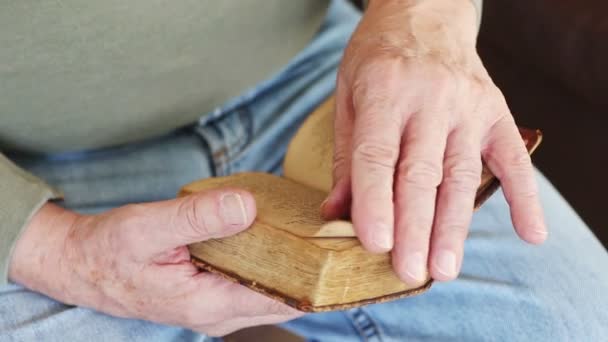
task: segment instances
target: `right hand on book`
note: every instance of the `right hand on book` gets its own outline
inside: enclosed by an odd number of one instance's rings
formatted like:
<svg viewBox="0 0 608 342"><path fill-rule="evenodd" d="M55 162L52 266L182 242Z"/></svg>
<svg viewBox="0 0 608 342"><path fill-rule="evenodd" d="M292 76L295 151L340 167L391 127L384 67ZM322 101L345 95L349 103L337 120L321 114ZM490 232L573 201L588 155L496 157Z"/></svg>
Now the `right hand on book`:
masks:
<svg viewBox="0 0 608 342"><path fill-rule="evenodd" d="M339 218L350 212L357 235L365 248L372 252L384 253L390 251L394 268L401 279L412 284L418 284L426 280L428 273L433 279L444 281L455 279L460 271L464 254L464 246L472 216L476 192L479 186L483 159L491 171L500 181L509 206L514 227L520 238L530 243L540 244L548 237L532 163L504 96L492 80L476 50L477 12L472 3L466 0L385 1L370 1L366 10L344 53L337 79L334 158L334 186L322 209L325 219Z"/></svg>
<svg viewBox="0 0 608 342"><path fill-rule="evenodd" d="M40 292L66 304L89 307L114 316L142 319L165 324L181 326L210 335L219 336L249 326L279 323L298 317L303 314L287 306L213 274L199 271L190 261L190 256L186 244L233 235L249 227L257 213L253 196L242 190L224 189L199 193L168 201L124 206L98 215L80 215L51 204L46 204L34 216L16 244L9 270L9 278L35 291Z"/></svg>

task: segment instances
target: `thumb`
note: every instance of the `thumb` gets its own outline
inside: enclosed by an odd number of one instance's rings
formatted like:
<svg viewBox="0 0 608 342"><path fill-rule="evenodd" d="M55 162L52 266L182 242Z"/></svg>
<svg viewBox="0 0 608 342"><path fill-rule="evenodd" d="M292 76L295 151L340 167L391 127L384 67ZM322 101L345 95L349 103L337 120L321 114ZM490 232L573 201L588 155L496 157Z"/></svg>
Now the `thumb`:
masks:
<svg viewBox="0 0 608 342"><path fill-rule="evenodd" d="M220 238L233 235L249 227L253 222L256 215L256 208L253 196L249 193L243 190L229 188L206 191L171 200L144 204L136 206L140 211L138 216L143 219L138 230L140 235L145 238L146 249L149 253L154 254L189 244L215 238Z"/></svg>

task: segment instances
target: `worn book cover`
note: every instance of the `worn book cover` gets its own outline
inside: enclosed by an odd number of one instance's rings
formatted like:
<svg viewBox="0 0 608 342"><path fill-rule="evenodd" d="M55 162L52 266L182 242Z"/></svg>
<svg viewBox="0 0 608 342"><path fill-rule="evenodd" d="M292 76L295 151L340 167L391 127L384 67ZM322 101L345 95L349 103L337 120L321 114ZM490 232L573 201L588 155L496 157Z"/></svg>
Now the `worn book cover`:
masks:
<svg viewBox="0 0 608 342"><path fill-rule="evenodd" d="M418 284L404 284L393 272L389 254L373 254L364 250L355 235L352 224L347 221L324 221L320 216L320 206L332 186L333 124L334 101L331 97L309 116L290 143L283 165L284 173L282 177L265 173L247 172L224 177L206 179L184 186L180 195L226 186L244 188L255 196L258 212L254 224L248 229L231 237L192 244L189 247L193 263L205 270L216 273L303 311L314 312L338 310L415 295L425 291L432 285L432 279L428 278ZM477 209L498 187L499 183L484 165L475 205ZM540 131L520 129L522 136L530 153L537 147L541 139Z"/></svg>

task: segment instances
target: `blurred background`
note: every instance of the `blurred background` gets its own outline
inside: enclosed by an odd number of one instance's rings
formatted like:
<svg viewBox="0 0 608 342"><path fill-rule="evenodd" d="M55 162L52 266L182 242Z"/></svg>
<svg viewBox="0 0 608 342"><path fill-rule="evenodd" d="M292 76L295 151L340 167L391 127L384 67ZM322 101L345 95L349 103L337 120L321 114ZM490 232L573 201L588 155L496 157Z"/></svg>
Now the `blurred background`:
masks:
<svg viewBox="0 0 608 342"><path fill-rule="evenodd" d="M533 157L535 164L553 183L603 242L604 246L608 246L608 209L604 195L608 193L608 182L606 178L608 158L608 3L604 0L583 0L577 1L555 0L486 0L478 43L479 52L495 83L501 88L518 123L524 126L543 130L545 140Z"/></svg>

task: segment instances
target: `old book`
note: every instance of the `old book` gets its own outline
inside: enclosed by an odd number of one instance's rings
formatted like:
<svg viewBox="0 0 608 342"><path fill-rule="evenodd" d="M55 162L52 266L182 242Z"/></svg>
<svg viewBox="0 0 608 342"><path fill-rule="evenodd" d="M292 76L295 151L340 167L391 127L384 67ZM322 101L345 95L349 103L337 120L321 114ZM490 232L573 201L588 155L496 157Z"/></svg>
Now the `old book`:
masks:
<svg viewBox="0 0 608 342"><path fill-rule="evenodd" d="M314 312L338 310L415 295L425 291L432 285L432 279L428 278L419 284L406 284L399 280L392 269L389 254L373 254L364 250L355 235L352 224L347 221L336 221L326 222L321 219L319 207L331 187L331 177L333 142L333 99L330 98L308 117L290 143L284 163L284 177L252 172L201 180L185 186L179 194L184 195L218 187L229 186L247 189L254 195L258 209L258 214L252 227L234 236L192 244L189 248L193 262L202 269L216 273L303 311ZM475 204L478 208L500 185L485 166ZM522 128L521 132L530 153L539 145L541 137L540 132Z"/></svg>

